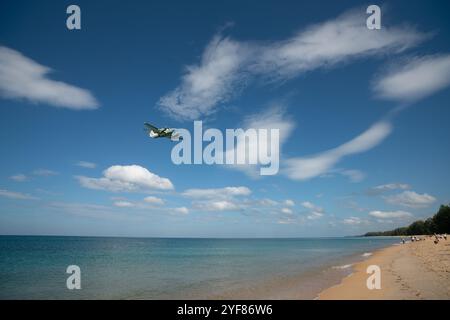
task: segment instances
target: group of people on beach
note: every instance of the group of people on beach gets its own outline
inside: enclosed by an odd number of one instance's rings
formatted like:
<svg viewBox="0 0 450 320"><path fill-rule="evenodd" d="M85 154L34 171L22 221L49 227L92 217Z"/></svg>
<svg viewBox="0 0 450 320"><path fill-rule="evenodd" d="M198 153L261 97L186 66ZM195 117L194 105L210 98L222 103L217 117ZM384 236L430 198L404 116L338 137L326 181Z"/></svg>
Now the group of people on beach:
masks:
<svg viewBox="0 0 450 320"><path fill-rule="evenodd" d="M429 238L435 237L434 242L436 244L440 243L439 242L439 240L447 240L447 234L443 233L445 234L439 234L429 235ZM410 239L411 242L422 241L426 240L426 238L424 237L415 236L411 236ZM401 240L404 245L406 241L405 238L402 238Z"/></svg>
<svg viewBox="0 0 450 320"><path fill-rule="evenodd" d="M436 244L440 243L439 242L439 240L447 240L447 234L443 233L445 234L434 234L435 239L434 242ZM432 235L429 236L432 237Z"/></svg>

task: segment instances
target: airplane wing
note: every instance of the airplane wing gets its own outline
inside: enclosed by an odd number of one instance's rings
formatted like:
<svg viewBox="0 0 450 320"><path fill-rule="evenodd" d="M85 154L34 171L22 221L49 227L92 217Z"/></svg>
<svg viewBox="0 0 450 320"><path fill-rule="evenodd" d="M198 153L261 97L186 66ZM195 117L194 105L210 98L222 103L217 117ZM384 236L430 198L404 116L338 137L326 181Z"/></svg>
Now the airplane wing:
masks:
<svg viewBox="0 0 450 320"><path fill-rule="evenodd" d="M156 127L148 123L144 123L145 127L149 130L153 131L157 133L160 133L161 130L160 130Z"/></svg>

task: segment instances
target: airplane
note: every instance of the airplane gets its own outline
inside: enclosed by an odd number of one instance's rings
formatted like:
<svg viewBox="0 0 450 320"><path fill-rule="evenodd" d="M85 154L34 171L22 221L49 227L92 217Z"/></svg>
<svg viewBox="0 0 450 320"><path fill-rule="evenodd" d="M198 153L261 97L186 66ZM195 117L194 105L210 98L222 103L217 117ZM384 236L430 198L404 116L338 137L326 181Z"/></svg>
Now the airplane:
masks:
<svg viewBox="0 0 450 320"><path fill-rule="evenodd" d="M175 129L167 128L158 128L146 122L144 124L145 128L143 129L146 130L150 138L160 138L164 137L173 140L177 141L182 140L182 138L179 133L175 132Z"/></svg>

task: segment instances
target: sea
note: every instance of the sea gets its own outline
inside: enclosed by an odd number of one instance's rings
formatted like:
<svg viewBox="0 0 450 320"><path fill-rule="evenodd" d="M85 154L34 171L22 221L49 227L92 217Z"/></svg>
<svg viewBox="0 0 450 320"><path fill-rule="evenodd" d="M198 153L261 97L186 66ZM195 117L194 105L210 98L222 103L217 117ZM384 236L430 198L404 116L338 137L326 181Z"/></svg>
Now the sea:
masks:
<svg viewBox="0 0 450 320"><path fill-rule="evenodd" d="M293 238L284 239L223 239L201 238L137 238L103 237L35 236L0 236L0 299L314 299L323 289L338 284L342 278L351 274L353 264L369 257L376 250L399 243L399 239L394 237ZM80 290L67 287L67 279L73 275L67 272L69 266L78 266Z"/></svg>

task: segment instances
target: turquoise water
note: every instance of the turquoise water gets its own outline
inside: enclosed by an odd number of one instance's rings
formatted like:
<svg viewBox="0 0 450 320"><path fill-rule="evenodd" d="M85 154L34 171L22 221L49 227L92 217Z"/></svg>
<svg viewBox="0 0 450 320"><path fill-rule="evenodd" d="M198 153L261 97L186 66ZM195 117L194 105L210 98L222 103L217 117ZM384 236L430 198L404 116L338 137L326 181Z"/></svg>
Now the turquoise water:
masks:
<svg viewBox="0 0 450 320"><path fill-rule="evenodd" d="M297 297L313 298L319 289L339 280L345 268L335 268L362 259L363 254L399 242L394 238L315 238L293 239L200 239L164 238L119 238L32 236L0 236L0 299L154 299L229 298L287 298L280 291L289 296L294 292ZM78 265L81 269L81 290L67 290L66 285L66 268L70 265Z"/></svg>

